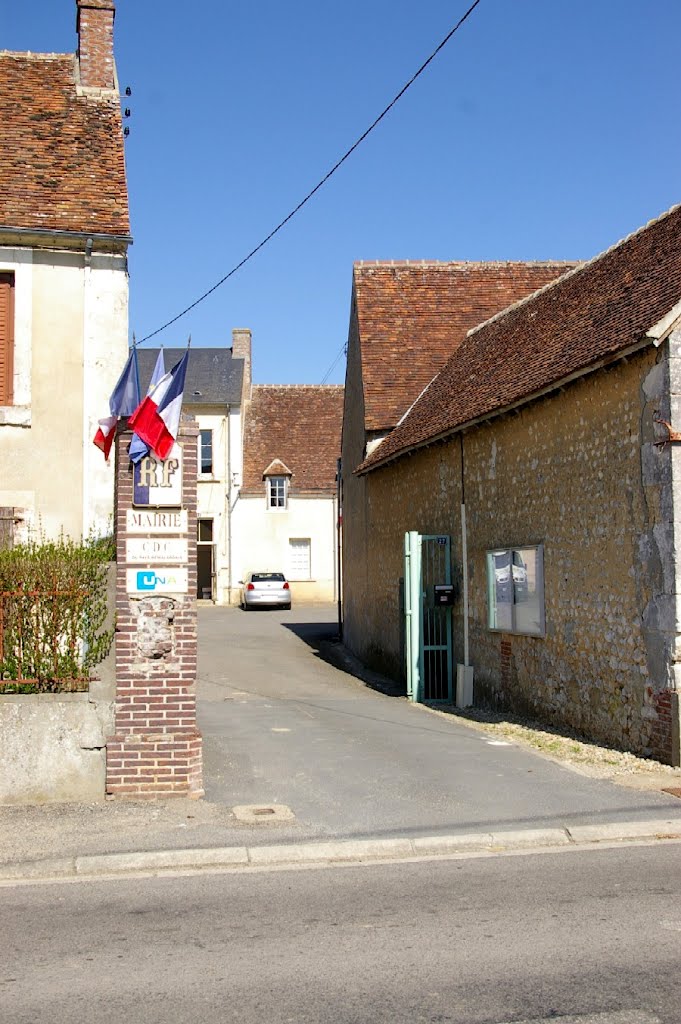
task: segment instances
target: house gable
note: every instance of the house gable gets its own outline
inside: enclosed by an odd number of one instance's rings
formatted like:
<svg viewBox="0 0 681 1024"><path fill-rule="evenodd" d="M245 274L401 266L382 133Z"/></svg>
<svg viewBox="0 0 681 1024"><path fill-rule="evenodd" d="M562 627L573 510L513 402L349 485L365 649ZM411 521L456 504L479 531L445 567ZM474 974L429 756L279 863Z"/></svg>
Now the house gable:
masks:
<svg viewBox="0 0 681 1024"><path fill-rule="evenodd" d="M290 495L334 494L336 485L337 460L340 454L343 390L340 386L279 385L255 385L252 390L252 399L248 407L244 429L244 472L242 494L263 494L264 469L269 475L274 460L282 466L282 472L274 475L291 475Z"/></svg>
<svg viewBox="0 0 681 1024"><path fill-rule="evenodd" d="M575 266L575 262L425 262L355 263L353 278L353 313L356 317L356 336L364 402L364 428L367 434L385 434L394 428L406 411L465 338L467 331L496 313L537 290Z"/></svg>

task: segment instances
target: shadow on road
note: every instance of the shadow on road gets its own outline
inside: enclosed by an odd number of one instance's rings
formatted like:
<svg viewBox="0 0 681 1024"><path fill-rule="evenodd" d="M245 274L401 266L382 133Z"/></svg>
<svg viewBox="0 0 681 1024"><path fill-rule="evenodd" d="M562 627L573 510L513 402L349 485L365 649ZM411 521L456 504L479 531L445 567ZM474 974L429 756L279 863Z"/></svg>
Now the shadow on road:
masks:
<svg viewBox="0 0 681 1024"><path fill-rule="evenodd" d="M406 689L402 684L379 674L367 668L344 646L339 637L337 622L282 622L283 626L296 635L311 647L317 657L338 669L360 680L372 689L390 696L406 696Z"/></svg>

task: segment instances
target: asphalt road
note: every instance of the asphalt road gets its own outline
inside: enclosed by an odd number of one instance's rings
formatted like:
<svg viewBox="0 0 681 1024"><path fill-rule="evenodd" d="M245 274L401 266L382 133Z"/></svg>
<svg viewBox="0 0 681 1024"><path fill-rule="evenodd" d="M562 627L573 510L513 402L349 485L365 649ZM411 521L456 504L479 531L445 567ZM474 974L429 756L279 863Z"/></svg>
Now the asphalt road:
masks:
<svg viewBox="0 0 681 1024"><path fill-rule="evenodd" d="M222 1024L232 1021L242 1024L402 1024L499 1024L520 1021L572 1024L678 1024L681 1001L681 886L679 874L680 844L587 852L306 870L6 888L1 891L0 1019L11 1024L70 1024L88 1019L104 1024Z"/></svg>
<svg viewBox="0 0 681 1024"><path fill-rule="evenodd" d="M306 838L353 838L467 832L503 828L537 828L672 816L681 818L681 800L660 793L637 792L591 778L514 745L504 743L401 699L377 693L318 657L319 640L335 632L334 606L295 607L291 612L210 608L200 609L199 723L204 739L204 781L207 800L225 806L286 804L295 812L293 824L248 834L248 844Z"/></svg>

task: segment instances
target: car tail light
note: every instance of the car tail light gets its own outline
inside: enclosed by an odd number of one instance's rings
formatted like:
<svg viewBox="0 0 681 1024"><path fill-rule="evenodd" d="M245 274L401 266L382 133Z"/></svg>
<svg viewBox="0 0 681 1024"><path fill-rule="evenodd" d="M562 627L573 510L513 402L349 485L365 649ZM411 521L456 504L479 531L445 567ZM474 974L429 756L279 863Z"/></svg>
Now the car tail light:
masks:
<svg viewBox="0 0 681 1024"><path fill-rule="evenodd" d="M285 590L291 589L289 588L289 584L288 582L284 582L283 587L284 591Z"/></svg>
<svg viewBox="0 0 681 1024"><path fill-rule="evenodd" d="M253 591L255 588L253 583L249 583L246 589L249 591Z"/></svg>

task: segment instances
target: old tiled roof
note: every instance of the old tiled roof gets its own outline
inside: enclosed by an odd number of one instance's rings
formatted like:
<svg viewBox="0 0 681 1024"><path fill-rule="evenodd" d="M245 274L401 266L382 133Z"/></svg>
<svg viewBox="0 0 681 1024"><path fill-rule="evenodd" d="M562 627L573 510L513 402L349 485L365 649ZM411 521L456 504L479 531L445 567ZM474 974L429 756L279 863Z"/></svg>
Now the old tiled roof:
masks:
<svg viewBox="0 0 681 1024"><path fill-rule="evenodd" d="M233 358L231 349L223 348L191 348L185 383L183 402L184 407L204 405L239 405L241 400L244 360ZM138 358L142 393L146 393L155 365L159 349L139 348ZM164 362L167 373L184 355L185 349L164 348Z"/></svg>
<svg viewBox="0 0 681 1024"><path fill-rule="evenodd" d="M274 460L283 462L292 474L289 493L335 492L337 466L340 450L344 390L342 386L259 385L252 388L252 399L247 409L244 434L244 464L242 493L264 494L263 474Z"/></svg>
<svg viewBox="0 0 681 1024"><path fill-rule="evenodd" d="M77 96L75 80L76 56L0 52L0 227L128 236L130 230L120 106L116 96Z"/></svg>
<svg viewBox="0 0 681 1024"><path fill-rule="evenodd" d="M365 430L370 431L388 431L395 425L463 340L467 331L506 307L540 288L575 266L575 262L497 262L493 263L455 262L362 263L354 266L354 292L358 320L365 408Z"/></svg>
<svg viewBox="0 0 681 1024"><path fill-rule="evenodd" d="M365 461L362 469L372 468L464 425L530 399L576 374L618 357L640 342L681 300L681 204L600 255L554 282L543 290L473 330L400 425Z"/></svg>

